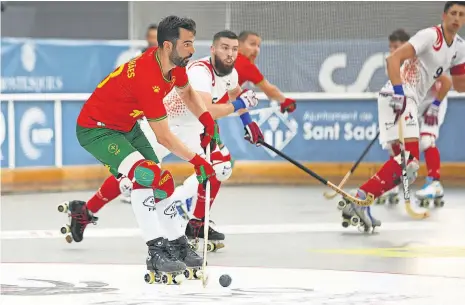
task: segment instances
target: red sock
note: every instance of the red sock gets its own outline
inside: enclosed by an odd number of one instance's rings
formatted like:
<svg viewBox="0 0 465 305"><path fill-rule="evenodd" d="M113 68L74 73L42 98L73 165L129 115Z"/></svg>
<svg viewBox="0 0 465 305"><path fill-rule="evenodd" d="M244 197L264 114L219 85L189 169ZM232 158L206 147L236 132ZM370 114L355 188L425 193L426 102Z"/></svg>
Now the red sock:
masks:
<svg viewBox="0 0 465 305"><path fill-rule="evenodd" d="M86 204L88 209L93 213L97 213L104 205L117 197L121 192L119 186L119 182L114 176L110 176L104 181L102 185L93 197Z"/></svg>
<svg viewBox="0 0 465 305"><path fill-rule="evenodd" d="M428 171L428 176L434 178L432 179L439 180L440 178L440 155L439 151L437 147L430 147L424 151L424 153L426 164Z"/></svg>
<svg viewBox="0 0 465 305"><path fill-rule="evenodd" d="M364 184L359 188L366 193L371 193L377 198L385 192L391 189L401 182L400 181L402 171L401 166L394 159L394 157L390 157L390 159L383 165L381 169ZM405 149L410 152L410 154L418 160L419 156L419 146L418 142L408 142L404 144L406 145ZM398 144L393 146L394 155L397 155L400 151Z"/></svg>
<svg viewBox="0 0 465 305"><path fill-rule="evenodd" d="M197 218L201 219L205 217L205 190L203 186L203 184L199 184L198 189L198 193L197 200L195 208L193 215ZM210 182L211 187L210 188L210 209L212 205L216 196L217 195L221 185L221 182L216 179L212 179Z"/></svg>

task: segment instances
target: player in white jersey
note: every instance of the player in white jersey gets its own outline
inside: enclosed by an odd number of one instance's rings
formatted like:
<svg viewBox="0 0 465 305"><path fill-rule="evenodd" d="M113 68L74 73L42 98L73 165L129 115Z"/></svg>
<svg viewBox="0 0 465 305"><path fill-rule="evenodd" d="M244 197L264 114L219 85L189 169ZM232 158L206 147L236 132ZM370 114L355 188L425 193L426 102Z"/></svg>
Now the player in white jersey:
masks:
<svg viewBox="0 0 465 305"><path fill-rule="evenodd" d="M238 74L234 67L238 52L238 38L235 33L225 30L214 35L210 56L188 63L187 72L190 84L204 100L208 110L215 120L229 115L235 112L239 114L244 126L246 134L245 138L255 145L263 136L256 122L252 121L247 109L256 106L259 102L252 90L242 90L238 83ZM192 150L200 154L203 150L200 145L200 135L204 128L189 110L176 92L172 90L164 99L164 104L167 111L171 131ZM186 229L186 236L192 239L203 238L203 220L205 216L205 190L203 184L199 184L194 173L177 187L172 197L178 206L196 197L195 208L193 212L193 218L189 220ZM216 173L216 179L211 180L210 205L212 205L218 193L221 183L229 178L232 173L231 157L227 147L223 143L219 143L218 147L211 155L211 160ZM209 238L212 242L212 250L223 247L224 234L220 233L210 226ZM160 161L171 152L153 140L152 145ZM144 132L146 123L142 121L141 125ZM184 206L185 210L190 210L188 206ZM148 134L149 141L152 138Z"/></svg>
<svg viewBox="0 0 465 305"><path fill-rule="evenodd" d="M437 91L441 85L440 81L436 81L432 88L428 92L425 99L418 108L420 135L420 152L423 152L427 168L428 174L425 184L421 190L417 191L416 195L420 200L420 206L426 206L429 198L437 201L435 202L441 203L444 192L442 185L439 181L440 177L440 156L438 148L435 143L439 136L439 130L444 121L447 108L447 97L444 98L440 104L437 118L437 122L427 120L425 116L428 109L435 100ZM404 29L398 29L389 35L389 48L391 54L409 40L410 36ZM390 203L399 203L399 184L392 189L382 194L377 200L377 204L382 204L386 201ZM388 147L392 155L391 146L383 142L382 138L380 141L383 147Z"/></svg>
<svg viewBox="0 0 465 305"><path fill-rule="evenodd" d="M364 199L370 193L376 198L402 182L402 168L398 161L400 157L400 152L398 128L398 120L402 120L404 126L405 152L407 159L407 175L410 184L415 180L419 166L419 135L418 108L424 101L428 92L436 81L441 81L441 87L436 94L436 98L427 110L424 116L429 120L436 121L439 113L439 105L451 87L451 79L443 73L449 70L452 78L459 76L458 80L462 81L465 73L465 43L457 34L465 20L465 2L447 2L444 9L442 24L419 31L406 43L387 57L387 68L390 81L380 91L378 99L378 107L380 138L391 146L393 154L377 173L373 176L356 191L357 197ZM347 201L347 206L342 208L342 215L345 220L357 219L366 232L370 231L376 227L381 225L381 221L372 217L371 207L360 207Z"/></svg>

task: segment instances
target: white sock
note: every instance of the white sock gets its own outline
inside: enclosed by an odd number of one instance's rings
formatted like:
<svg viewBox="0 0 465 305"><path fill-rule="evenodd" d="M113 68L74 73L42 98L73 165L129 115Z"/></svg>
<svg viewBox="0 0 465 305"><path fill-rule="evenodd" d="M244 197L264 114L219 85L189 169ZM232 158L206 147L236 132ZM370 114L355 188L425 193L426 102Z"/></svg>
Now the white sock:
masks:
<svg viewBox="0 0 465 305"><path fill-rule="evenodd" d="M171 197L174 202L176 201L180 201L184 202L185 201L189 198L196 196L198 187L198 181L195 174L193 174L186 179L183 184L177 187L176 188L172 196Z"/></svg>
<svg viewBox="0 0 465 305"><path fill-rule="evenodd" d="M173 200L171 197L156 203L156 209L158 216L159 222L163 229L164 235L170 242L184 235L185 231L184 227L182 223L182 218L178 214L178 212Z"/></svg>
<svg viewBox="0 0 465 305"><path fill-rule="evenodd" d="M145 188L143 189L138 189L132 190L131 195L131 199L133 211L137 222L144 238L146 242L163 236L163 232L161 228L158 215L155 209L155 204L153 190L151 189Z"/></svg>

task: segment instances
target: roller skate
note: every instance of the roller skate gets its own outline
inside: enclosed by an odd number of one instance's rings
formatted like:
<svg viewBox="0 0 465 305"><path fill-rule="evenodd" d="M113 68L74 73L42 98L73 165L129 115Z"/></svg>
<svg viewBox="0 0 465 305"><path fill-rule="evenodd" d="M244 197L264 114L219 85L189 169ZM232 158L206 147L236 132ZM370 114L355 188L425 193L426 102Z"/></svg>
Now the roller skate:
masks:
<svg viewBox="0 0 465 305"><path fill-rule="evenodd" d="M420 207L428 208L431 200L436 208L444 206L444 199L443 201L444 193L444 189L439 180L434 180L430 177L426 177L426 182L421 189L416 192L415 195L419 203Z"/></svg>
<svg viewBox="0 0 465 305"><path fill-rule="evenodd" d="M147 242L148 250L148 255L146 262L148 272L145 274L144 279L147 284L159 283L168 285L177 284L181 284L185 277L184 272L188 266L175 258L168 246L168 240L161 237Z"/></svg>
<svg viewBox="0 0 465 305"><path fill-rule="evenodd" d="M349 227L350 225L358 227L359 231L362 231L367 233L374 232L375 227L381 226L381 221L374 218L371 214L371 207L362 207L355 204L351 202L348 199L344 198L338 203L338 209L342 211L342 226L345 228ZM359 198L365 199L366 195L363 191L359 190L353 193Z"/></svg>
<svg viewBox="0 0 465 305"><path fill-rule="evenodd" d="M86 206L86 202L77 200L69 201L63 203L58 206L58 211L62 213L68 213L70 224L67 224L60 229L62 234L66 235L65 239L69 244L74 240L76 242L81 242L83 239L83 234L86 227L89 223L96 224L98 220L98 217L93 216L92 212L89 211Z"/></svg>
<svg viewBox="0 0 465 305"><path fill-rule="evenodd" d="M383 205L387 202L388 204L393 205L398 204L400 200L399 199L399 186L397 186L392 189L386 192L375 200L375 204L378 205Z"/></svg>
<svg viewBox="0 0 465 305"><path fill-rule="evenodd" d="M199 248L199 239L204 239L204 219L190 219L187 224L185 233L189 240L189 243L194 251L197 251ZM207 252L215 252L219 249L224 248L224 243L225 235L215 230L212 226L215 223L212 221L210 221L208 235L208 239Z"/></svg>
<svg viewBox="0 0 465 305"><path fill-rule="evenodd" d="M173 256L180 261L185 263L187 267L184 273L185 277L190 280L193 279L201 279L202 275L202 270L203 258L198 255L191 247L186 236L184 235L174 241L170 241L168 246Z"/></svg>

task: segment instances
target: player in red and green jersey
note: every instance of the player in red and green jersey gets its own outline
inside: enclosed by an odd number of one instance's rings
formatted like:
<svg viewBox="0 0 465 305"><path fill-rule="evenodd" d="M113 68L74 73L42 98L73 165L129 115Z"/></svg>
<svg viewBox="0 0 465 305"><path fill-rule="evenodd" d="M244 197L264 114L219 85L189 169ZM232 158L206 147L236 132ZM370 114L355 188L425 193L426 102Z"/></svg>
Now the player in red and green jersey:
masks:
<svg viewBox="0 0 465 305"><path fill-rule="evenodd" d="M280 108L282 113L289 112L293 112L296 108L296 101L285 97L281 91L274 85L269 82L262 74L254 62L260 51L261 38L257 33L249 31L244 31L239 34L239 53L235 65L235 69L237 70L239 78L239 85L243 85L247 81L251 82L261 90L264 92L267 97L280 103Z"/></svg>
<svg viewBox="0 0 465 305"><path fill-rule="evenodd" d="M154 274L164 275L168 282L179 282L185 275L192 277L202 264L202 260L188 245L180 218L176 216L177 210L170 198L175 187L172 175L169 171L160 168L157 156L137 122L138 118L146 117L156 137L158 142L182 159L192 163L199 181L203 182L215 176L212 165L199 155L190 150L170 131L163 99L174 87L190 111L197 117L204 127L204 133L200 135L202 148L215 142L216 127L213 119L200 97L189 84L185 68L194 52L195 22L191 19L169 16L159 23L158 36L159 47L154 47L119 67L98 84L96 89L84 105L78 118L76 133L80 145L106 166L113 175L107 179L94 197L99 200L90 200L87 204L81 201L71 201L68 207L72 216L71 231L74 241L82 241L85 225L96 220L93 214L96 209L95 201L110 201L119 194L119 177L132 185L131 200L134 213L148 247L147 269L152 272L147 277L148 281L154 278Z"/></svg>

